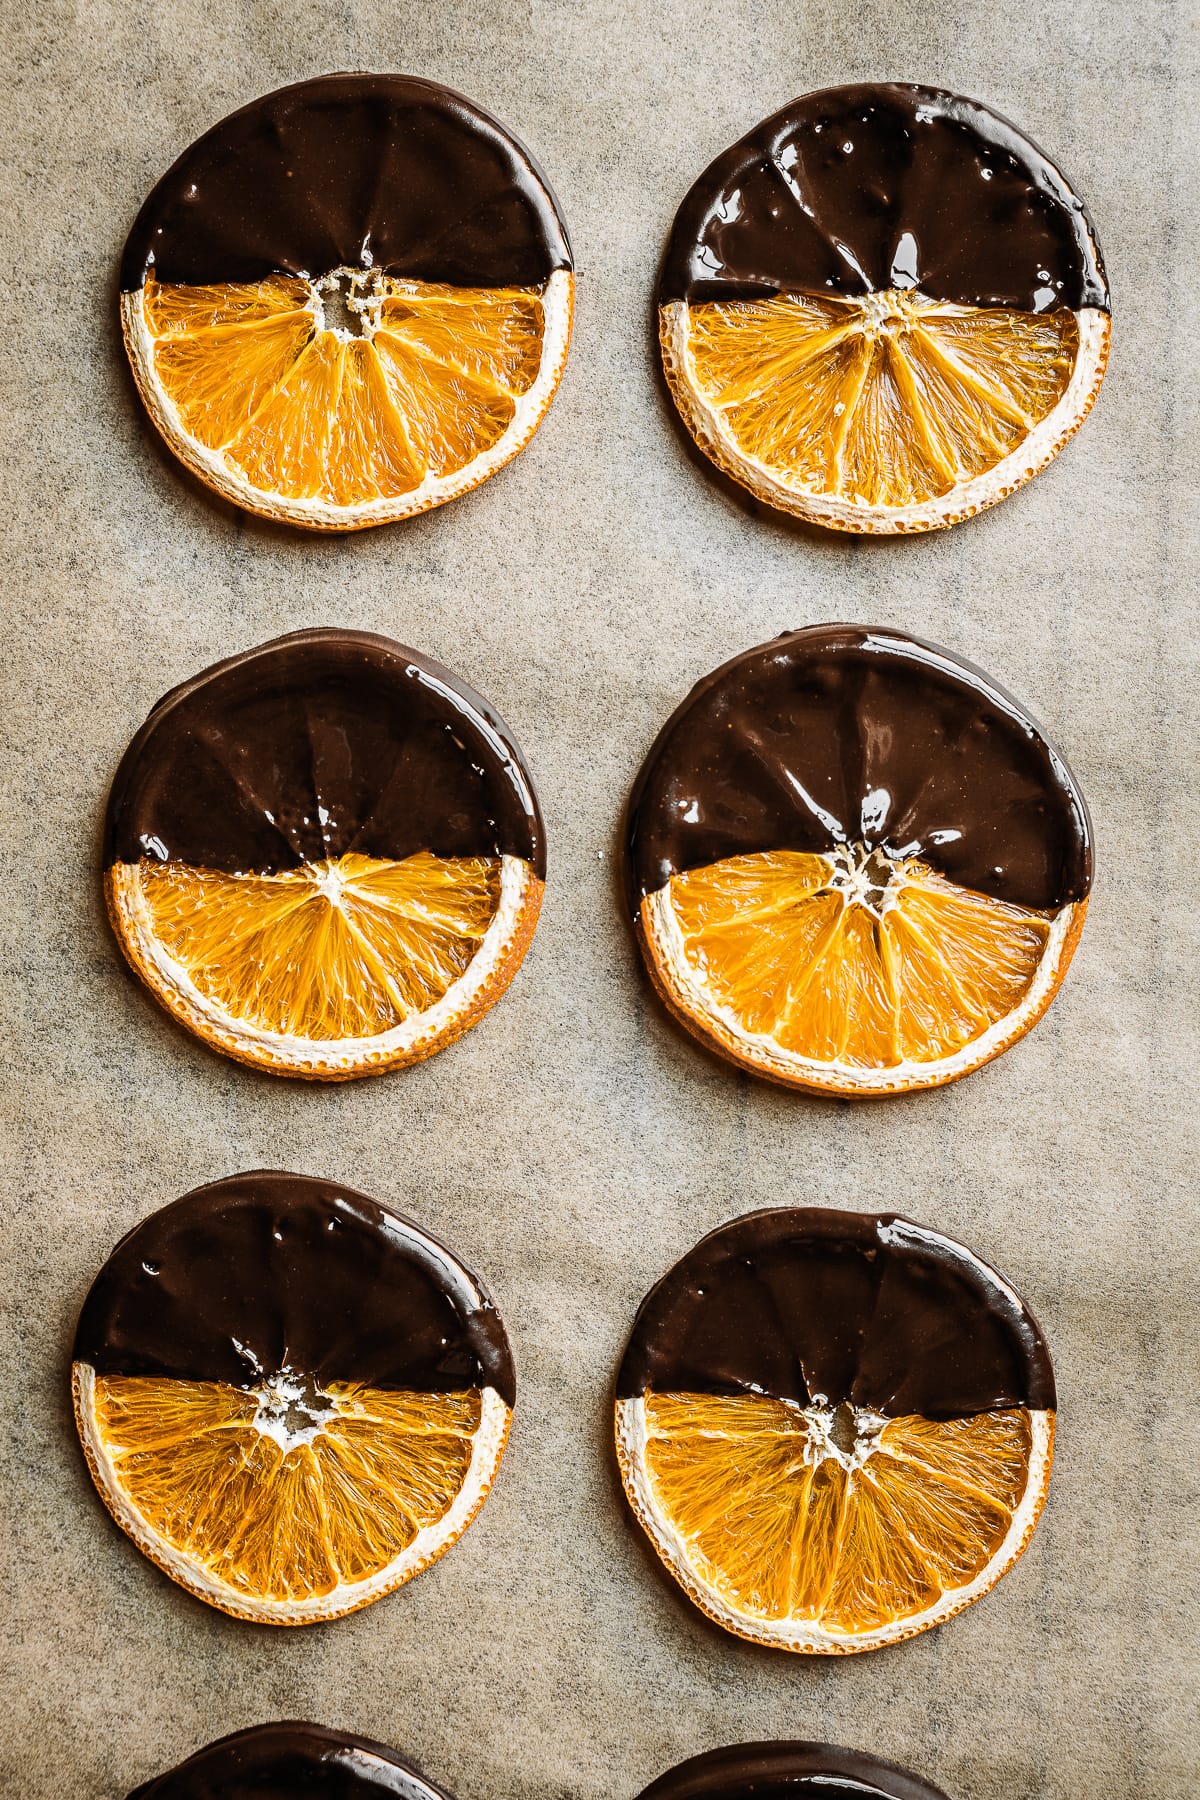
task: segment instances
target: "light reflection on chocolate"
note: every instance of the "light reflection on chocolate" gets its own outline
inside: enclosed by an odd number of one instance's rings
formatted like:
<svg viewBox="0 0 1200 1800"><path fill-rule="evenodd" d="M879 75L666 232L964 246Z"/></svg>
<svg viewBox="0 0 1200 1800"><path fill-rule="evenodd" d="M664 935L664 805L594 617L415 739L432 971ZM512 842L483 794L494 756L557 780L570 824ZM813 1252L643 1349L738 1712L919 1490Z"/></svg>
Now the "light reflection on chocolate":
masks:
<svg viewBox="0 0 1200 1800"><path fill-rule="evenodd" d="M942 1790L893 1764L859 1751L815 1743L783 1741L745 1744L716 1749L690 1759L653 1781L639 1800L809 1800L897 1800L947 1800Z"/></svg>
<svg viewBox="0 0 1200 1800"><path fill-rule="evenodd" d="M345 1382L392 1391L457 1392L489 1386L512 1408L516 1382L505 1329L491 1298L450 1252L408 1221L353 1190L305 1176L259 1170L225 1179L194 1191L142 1221L113 1250L87 1296L78 1324L73 1357L102 1376L142 1376L214 1382L252 1391L287 1369L325 1389Z"/></svg>
<svg viewBox="0 0 1200 1800"><path fill-rule="evenodd" d="M626 887L632 913L675 874L739 855L778 850L824 853L839 843L859 843L895 857L914 855L960 886L1035 910L1054 911L1089 894L1092 874L1091 825L1082 794L1062 757L1014 699L973 665L891 628L824 624L793 632L743 653L700 681L664 726L639 772L627 808L625 840Z"/></svg>
<svg viewBox="0 0 1200 1800"><path fill-rule="evenodd" d="M397 860L422 850L446 857L511 855L526 860L545 879L545 834L540 809L519 749L503 723L482 698L440 664L388 639L367 633L324 629L291 634L218 664L163 696L133 740L114 779L107 809L105 866L150 858L230 873L273 873L352 853Z"/></svg>
<svg viewBox="0 0 1200 1800"><path fill-rule="evenodd" d="M1109 306L1108 288L1091 218L1058 169L1021 131L980 103L932 88L895 84L866 84L824 90L795 100L726 151L699 177L679 208L666 251L660 286L661 302L766 298L783 292L859 296L872 291L917 289L934 300L977 307L1007 307L1029 312Z"/></svg>
<svg viewBox="0 0 1200 1800"><path fill-rule="evenodd" d="M149 194L129 235L121 270L122 288L136 291L152 272L158 282L196 285L254 282L278 272L319 277L336 269L375 267L390 275L466 287L536 286L572 263L566 230L546 178L526 149L490 113L440 83L394 74L339 73L296 84L255 100L216 125L185 151Z"/></svg>
<svg viewBox="0 0 1200 1800"><path fill-rule="evenodd" d="M317 1800L447 1800L453 1797L435 1787L410 1764L382 1744L309 1723L290 1721L257 1726L210 1743L174 1769L136 1788L126 1800L295 1800L301 1795Z"/></svg>
<svg viewBox="0 0 1200 1800"><path fill-rule="evenodd" d="M618 1375L617 1396L637 1399L646 1392L763 1393L801 1405L849 1405L888 1417L916 1415L938 1421L1018 1406L1042 1411L1056 1406L1050 1355L1040 1328L1020 1299L987 1265L960 1244L900 1217L818 1208L787 1208L753 1213L719 1227L679 1260L641 1304Z"/></svg>

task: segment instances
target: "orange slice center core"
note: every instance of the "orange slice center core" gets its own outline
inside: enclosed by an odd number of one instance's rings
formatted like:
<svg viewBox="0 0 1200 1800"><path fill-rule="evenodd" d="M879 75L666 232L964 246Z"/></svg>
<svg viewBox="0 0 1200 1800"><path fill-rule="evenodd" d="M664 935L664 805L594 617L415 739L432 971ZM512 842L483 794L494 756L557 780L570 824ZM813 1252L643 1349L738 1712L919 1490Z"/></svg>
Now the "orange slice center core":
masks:
<svg viewBox="0 0 1200 1800"><path fill-rule="evenodd" d="M338 1410L331 1397L320 1388L313 1378L286 1367L266 1380L251 1395L257 1402L257 1411L249 1424L263 1436L271 1438L285 1455L299 1446L311 1443L328 1422L338 1417Z"/></svg>
<svg viewBox="0 0 1200 1800"><path fill-rule="evenodd" d="M809 1407L795 1407L806 1428L803 1461L815 1468L828 1461L837 1462L847 1473L860 1468L879 1447L879 1434L888 1422L885 1417L845 1401L832 1407L825 1395L815 1394Z"/></svg>
<svg viewBox="0 0 1200 1800"><path fill-rule="evenodd" d="M331 331L338 340L344 342L356 337L372 338L380 323L380 310L387 296L379 271L373 268L361 269L340 266L311 283L315 302L317 329Z"/></svg>
<svg viewBox="0 0 1200 1800"><path fill-rule="evenodd" d="M825 886L842 894L846 906L859 905L877 919L894 903L905 880L904 863L894 858L885 850L859 842L839 845L827 853L831 869Z"/></svg>
<svg viewBox="0 0 1200 1800"><path fill-rule="evenodd" d="M854 334L873 339L883 336L896 338L921 325L921 312L912 294L906 291L890 289L865 294L861 301L862 312ZM920 296L921 303L926 307L933 303Z"/></svg>

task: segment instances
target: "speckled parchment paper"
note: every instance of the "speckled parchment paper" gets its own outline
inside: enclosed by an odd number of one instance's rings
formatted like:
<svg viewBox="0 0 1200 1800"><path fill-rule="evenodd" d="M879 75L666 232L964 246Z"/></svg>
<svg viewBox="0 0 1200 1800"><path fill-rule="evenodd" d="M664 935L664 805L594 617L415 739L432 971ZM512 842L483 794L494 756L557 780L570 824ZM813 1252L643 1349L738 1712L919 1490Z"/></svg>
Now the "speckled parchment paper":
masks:
<svg viewBox="0 0 1200 1800"><path fill-rule="evenodd" d="M1198 15L1184 0L1050 0L1034 9L880 0L249 0L8 3L2 206L3 845L4 1602L0 1790L15 1800L112 1800L214 1736L271 1717L305 1716L392 1742L465 1800L626 1800L683 1755L738 1738L804 1736L860 1745L914 1767L959 1800L1188 1800L1197 1792L1197 1430L1195 657ZM856 1109L777 1093L711 1061L669 1023L646 990L617 901L614 830L630 779L660 722L699 674L780 629L829 618L888 622L948 644L1010 685L1059 740L1092 802L1099 876L1081 951L1050 1017L1002 1061L944 1092ZM561 394L531 448L480 492L407 525L325 541L259 525L202 496L161 453L133 394L116 333L115 260L141 197L179 150L226 111L287 80L360 66L448 80L499 113L544 161L571 227L579 266L578 332ZM749 510L687 456L656 378L649 305L659 248L679 198L713 154L798 91L870 77L932 81L980 96L1017 120L1059 160L1093 207L1114 286L1115 356L1095 414L1055 466L995 512L945 534L888 544L826 538ZM1021 1288L1050 1333L1061 1391L1059 1452L1050 1504L1029 1553L992 1596L949 1625L894 1650L826 1664L757 1650L712 1630L662 1579L619 1499L609 1439L609 1383L635 1304L697 1236L740 1210L792 1202L894 1207L969 1241ZM188 1040L125 975L103 920L96 861L103 795L123 745L162 691L217 658L289 629L328 623L388 632L443 659L489 696L524 744L548 817L551 881L533 954L503 1004L456 1048L402 1076L322 1090L255 1077ZM477 1266L499 1296L519 1364L515 1434L494 1495L463 1543L401 1593L342 1623L286 1634L225 1619L170 1585L111 1524L88 1482L68 1412L67 1372L74 1317L94 1270L131 1223L195 1184L264 1164L333 1176L412 1213Z"/></svg>

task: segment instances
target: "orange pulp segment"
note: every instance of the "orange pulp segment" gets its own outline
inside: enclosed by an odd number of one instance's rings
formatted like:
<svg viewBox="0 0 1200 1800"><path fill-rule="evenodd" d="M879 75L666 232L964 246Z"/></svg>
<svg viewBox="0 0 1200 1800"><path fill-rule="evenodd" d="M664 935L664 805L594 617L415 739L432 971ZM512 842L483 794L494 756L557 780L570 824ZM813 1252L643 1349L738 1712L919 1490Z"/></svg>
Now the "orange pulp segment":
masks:
<svg viewBox="0 0 1200 1800"><path fill-rule="evenodd" d="M926 1612L948 1594L971 1585L1002 1548L1027 1485L1032 1448L1030 1414L1018 1407L938 1423L917 1416L877 1422L869 1453L855 1467L828 1453L802 1409L766 1395L645 1394L645 1463L652 1502L683 1545L697 1579L738 1616L758 1621L805 1621L829 1634L852 1635L876 1631Z"/></svg>
<svg viewBox="0 0 1200 1800"><path fill-rule="evenodd" d="M140 296L155 383L174 409L184 433L259 492L349 508L410 493L429 478L451 475L474 461L502 437L540 371L545 321L541 293L528 288L468 289L347 272L350 300L364 328L362 337L325 327L317 298L323 285L280 275L258 283L184 287L147 282Z"/></svg>
<svg viewBox="0 0 1200 1800"><path fill-rule="evenodd" d="M1072 376L1080 337L1075 315L1067 309L1037 315L1006 309L981 309L935 301L918 294L892 290L855 299L784 294L770 299L706 302L687 309L687 367L667 365L673 386L691 386L731 440L731 453L803 492L839 497L868 506L907 506L944 496L995 466L1019 447L1063 397Z"/></svg>
<svg viewBox="0 0 1200 1800"><path fill-rule="evenodd" d="M250 1600L305 1601L381 1573L412 1543L420 1530L444 1517L466 1480L481 1415L479 1392L449 1393L394 1392L333 1384L320 1398L328 1415L308 1441L286 1448L255 1425L261 1398L221 1383L146 1377L96 1377L94 1389L94 1426L111 1463L117 1489L134 1513L191 1564Z"/></svg>
<svg viewBox="0 0 1200 1800"><path fill-rule="evenodd" d="M138 867L139 891L155 941L182 967L199 993L242 1023L279 1035L315 1040L344 1040L378 1035L435 1004L462 975L479 948L500 902L500 861L490 858L440 858L422 851L398 862L352 854L276 874L232 875L170 862L145 861Z"/></svg>
<svg viewBox="0 0 1200 1800"><path fill-rule="evenodd" d="M939 1060L969 1044L1020 1006L1036 977L1053 922L1046 915L961 888L914 860L892 863L847 851L833 856L780 851L737 856L671 878L668 895L687 963L699 985L749 1033L765 1035L782 1048L812 1061L872 1069Z"/></svg>

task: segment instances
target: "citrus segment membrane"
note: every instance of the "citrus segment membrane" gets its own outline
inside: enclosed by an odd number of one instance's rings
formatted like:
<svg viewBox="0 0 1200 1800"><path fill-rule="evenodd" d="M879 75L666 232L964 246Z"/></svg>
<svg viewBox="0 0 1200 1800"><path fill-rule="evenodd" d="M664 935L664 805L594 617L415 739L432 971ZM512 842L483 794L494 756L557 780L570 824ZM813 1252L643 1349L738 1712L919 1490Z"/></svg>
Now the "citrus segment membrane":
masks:
<svg viewBox="0 0 1200 1800"><path fill-rule="evenodd" d="M540 910L543 884L522 859L440 859L419 854L400 863L351 856L274 875L232 876L171 863L114 864L105 875L109 910L122 949L138 975L176 1018L220 1051L255 1066L302 1078L341 1079L402 1067L435 1053L470 1028L507 988L528 949Z"/></svg>
<svg viewBox="0 0 1200 1800"><path fill-rule="evenodd" d="M198 286L164 283L150 275L146 281L141 299L148 330L160 346L159 356L165 355L167 341L173 337L192 337L205 330L249 325L260 326L267 321L289 320L293 329L310 334L316 319L311 315L312 285L303 277L275 275L256 283L218 283ZM298 316L305 309L311 313L308 321Z"/></svg>
<svg viewBox="0 0 1200 1800"><path fill-rule="evenodd" d="M428 478L453 476L501 439L541 372L546 320L541 290L469 290L386 277L372 271L342 270L315 283L279 277L252 284L178 289L149 279L139 297L152 380L188 436L256 490L290 499L319 500L345 508L410 494ZM325 298L336 291L363 336L326 324Z"/></svg>
<svg viewBox="0 0 1200 1800"><path fill-rule="evenodd" d="M276 874L230 876L220 872L145 860L138 870L138 890L155 941L185 971L198 992L236 1019L268 1032L313 1040L360 1038L382 1033L431 1007L461 978L483 941L500 902L500 865L497 858L444 859L420 853L398 862L352 854Z"/></svg>
<svg viewBox="0 0 1200 1800"><path fill-rule="evenodd" d="M660 336L668 385L691 436L718 467L766 503L832 529L888 534L942 528L994 504L1038 473L1061 449L1091 410L1106 369L1111 328L1107 311L1031 315L958 307L899 290L842 301L794 294L755 302L671 303L660 311Z"/></svg>
<svg viewBox="0 0 1200 1800"><path fill-rule="evenodd" d="M306 1603L384 1574L424 1531L443 1521L465 1484L482 1418L481 1393L443 1394L397 1393L338 1385L311 1393L285 1375L255 1394L213 1383L189 1383L150 1378L101 1377L94 1382L93 1427L117 1489L143 1524L202 1574L254 1601Z"/></svg>
<svg viewBox="0 0 1200 1800"><path fill-rule="evenodd" d="M760 1394L722 1395L647 1392L642 1399L617 1402L618 1451L630 1500L658 1549L698 1605L735 1633L793 1650L829 1653L870 1649L911 1635L952 1615L988 1590L1024 1549L1044 1502L1054 1431L1054 1414L1013 1408L943 1421L908 1415L893 1419L854 1406L800 1405Z"/></svg>
<svg viewBox="0 0 1200 1800"><path fill-rule="evenodd" d="M831 1632L859 1633L913 1617L980 1575L1004 1542L1026 1485L1032 1444L1031 1416L1021 1408L941 1423L915 1418L868 1420L869 1448L848 1456L828 1444L822 1417L765 1396L648 1395L645 1404L647 1473L661 1512L670 1522L700 1576L736 1610L756 1619L813 1621Z"/></svg>
<svg viewBox="0 0 1200 1800"><path fill-rule="evenodd" d="M688 363L678 377L691 380L741 455L785 484L815 495L832 495L869 506L906 506L941 497L999 464L1050 414L1068 388L1080 339L1074 315L1066 310L1040 315L957 306L894 290L854 299L783 295L768 300L711 303L690 308L687 317Z"/></svg>
<svg viewBox="0 0 1200 1800"><path fill-rule="evenodd" d="M1019 1006L1031 989L1049 938L1051 919L958 887L917 861L890 862L865 848L823 857L783 851L740 857L671 878L670 907L697 983L748 1032L761 1034L799 1057L869 1069L935 1061L972 1042Z"/></svg>
<svg viewBox="0 0 1200 1800"><path fill-rule="evenodd" d="M1030 1029L1053 999L1079 937L1086 901L1049 915L960 888L915 859L894 860L861 844L841 847L830 857L783 851L742 856L677 876L642 904L640 923L651 971L669 1006L726 1054L793 1085L863 1093L909 1090L953 1080L991 1059Z"/></svg>

